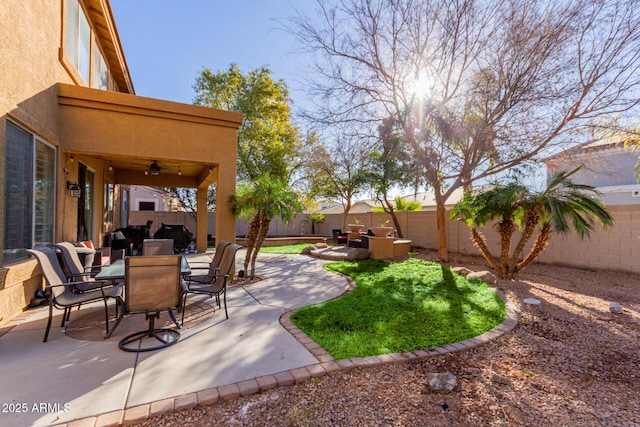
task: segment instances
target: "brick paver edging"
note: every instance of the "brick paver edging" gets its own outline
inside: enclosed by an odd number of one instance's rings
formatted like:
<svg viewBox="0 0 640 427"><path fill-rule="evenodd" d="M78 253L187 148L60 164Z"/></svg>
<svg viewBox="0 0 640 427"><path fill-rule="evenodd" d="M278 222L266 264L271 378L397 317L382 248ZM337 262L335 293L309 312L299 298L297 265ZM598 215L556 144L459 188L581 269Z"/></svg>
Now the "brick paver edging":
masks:
<svg viewBox="0 0 640 427"><path fill-rule="evenodd" d="M382 364L401 362L426 358L448 353L466 350L491 341L514 329L518 322L518 314L516 305L494 287L494 291L505 301L507 317L501 324L478 336L459 342L425 350L416 350L411 352L387 354L367 357L336 360L290 321L292 310L283 313L279 322L310 352L318 359L319 363L239 382L142 405L92 417L76 420L59 426L74 427L108 427L135 424L165 413L212 405L222 401L227 401L262 392L278 387L298 384L313 378L318 378L333 372L361 367L377 366ZM349 288L341 296L352 292L356 284L349 276L344 276L349 282Z"/></svg>

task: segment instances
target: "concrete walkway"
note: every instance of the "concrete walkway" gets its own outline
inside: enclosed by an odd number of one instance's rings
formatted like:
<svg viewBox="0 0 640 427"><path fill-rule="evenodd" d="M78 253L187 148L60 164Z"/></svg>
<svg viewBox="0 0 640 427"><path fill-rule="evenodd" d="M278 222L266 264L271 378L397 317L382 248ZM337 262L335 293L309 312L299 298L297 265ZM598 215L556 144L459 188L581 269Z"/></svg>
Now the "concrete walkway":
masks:
<svg viewBox="0 0 640 427"><path fill-rule="evenodd" d="M88 341L69 338L60 327L61 311L55 313L48 343L42 343L47 314L46 307L28 310L0 328L0 365L0 426L45 426L68 423L78 419L77 425L115 425L172 409L200 405L207 399L215 401L227 385L262 379L259 387L266 388L275 377L285 384L289 379L279 374L322 362L308 342L304 345L281 325L279 318L288 310L332 299L344 293L350 286L345 278L322 269L322 261L303 256L265 255L259 257L257 273L266 279L245 287L232 287L228 291L229 320L225 319L223 309L195 327L183 329L180 340L176 345L154 352L136 354L121 351L114 341ZM84 310L101 310L101 305L72 312L72 320L82 315ZM245 259L243 250L237 257L238 265ZM228 392L239 394L241 390L235 385ZM201 295L201 301L214 302Z"/></svg>

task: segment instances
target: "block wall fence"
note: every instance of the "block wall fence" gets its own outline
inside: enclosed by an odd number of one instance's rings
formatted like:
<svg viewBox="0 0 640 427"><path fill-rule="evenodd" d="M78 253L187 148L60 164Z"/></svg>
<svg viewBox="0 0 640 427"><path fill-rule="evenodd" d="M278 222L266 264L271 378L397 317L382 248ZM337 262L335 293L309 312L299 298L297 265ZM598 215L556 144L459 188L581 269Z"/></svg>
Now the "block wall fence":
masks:
<svg viewBox="0 0 640 427"><path fill-rule="evenodd" d="M640 274L640 205L608 206L615 222L613 226L605 230L597 224L590 238L582 240L574 233L553 236L548 246L537 262L569 266L595 270L612 270ZM399 223L405 238L412 240L412 246L429 249L437 249L438 241L435 211L398 212ZM188 213L180 212L165 212L131 211L130 216L130 225L145 224L148 219L153 220L152 233L160 227L162 222L184 224L191 230L195 230L195 218ZM469 228L462 222L455 220L447 220L447 238L449 252L453 254L479 255L470 238ZM312 226L308 215L300 215L286 225L275 219L270 226L269 236L298 236L311 235ZM342 228L343 214L328 214L322 223L314 225L316 235L332 237L332 230ZM354 223L356 218L367 227L379 225L390 217L382 213L365 213L348 216L348 223ZM489 225L481 229L494 256L499 255L499 234ZM240 219L237 223L237 236L244 237L247 232L247 223ZM209 234L215 234L215 214L210 212L209 223Z"/></svg>

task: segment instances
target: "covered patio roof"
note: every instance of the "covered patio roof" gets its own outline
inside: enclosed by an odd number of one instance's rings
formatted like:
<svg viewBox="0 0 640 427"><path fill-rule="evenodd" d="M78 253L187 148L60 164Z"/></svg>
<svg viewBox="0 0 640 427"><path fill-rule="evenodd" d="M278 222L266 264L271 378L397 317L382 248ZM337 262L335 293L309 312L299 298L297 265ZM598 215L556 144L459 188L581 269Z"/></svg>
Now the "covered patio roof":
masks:
<svg viewBox="0 0 640 427"><path fill-rule="evenodd" d="M237 143L237 131L242 122L242 114L209 108L154 99L116 92L98 90L77 86L58 84L58 102L60 107L61 149L67 156L76 154L100 160L105 167L104 178L116 184L198 188L197 236L198 251L206 250L207 211L206 192L211 183L217 182L217 195L219 200L226 200L235 190ZM228 240L235 240L235 219L224 203L219 203L216 217L216 237ZM159 170L150 171L151 164L157 165Z"/></svg>

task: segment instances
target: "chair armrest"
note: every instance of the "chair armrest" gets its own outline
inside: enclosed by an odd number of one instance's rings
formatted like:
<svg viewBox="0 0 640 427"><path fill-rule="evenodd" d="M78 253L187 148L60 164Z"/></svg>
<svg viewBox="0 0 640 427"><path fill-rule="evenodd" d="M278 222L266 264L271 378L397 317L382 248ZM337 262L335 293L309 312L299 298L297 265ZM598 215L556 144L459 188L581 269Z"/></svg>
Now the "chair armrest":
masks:
<svg viewBox="0 0 640 427"><path fill-rule="evenodd" d="M190 265L191 270L194 271L219 271L221 270L217 267L191 267Z"/></svg>
<svg viewBox="0 0 640 427"><path fill-rule="evenodd" d="M185 277L186 282L187 281L191 281L190 278L192 277L196 278L196 277L200 279L205 278L214 278L221 277L228 278L229 276L229 274L206 274L204 275L189 275Z"/></svg>
<svg viewBox="0 0 640 427"><path fill-rule="evenodd" d="M197 264L209 265L210 264L210 260L209 262L203 261L189 261L189 263L190 265Z"/></svg>
<svg viewBox="0 0 640 427"><path fill-rule="evenodd" d="M48 288L57 287L62 287L80 285L86 285L87 283L88 282L80 281L72 281L66 283L53 285L49 285L45 286ZM101 283L101 287L113 285L112 284L109 280L97 280L93 282L90 283L95 284Z"/></svg>

